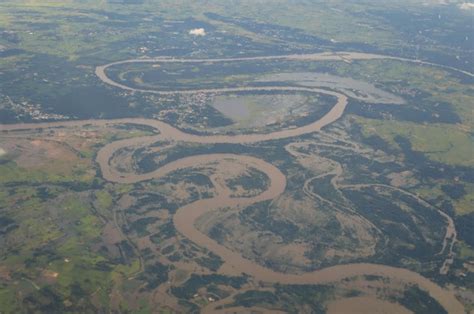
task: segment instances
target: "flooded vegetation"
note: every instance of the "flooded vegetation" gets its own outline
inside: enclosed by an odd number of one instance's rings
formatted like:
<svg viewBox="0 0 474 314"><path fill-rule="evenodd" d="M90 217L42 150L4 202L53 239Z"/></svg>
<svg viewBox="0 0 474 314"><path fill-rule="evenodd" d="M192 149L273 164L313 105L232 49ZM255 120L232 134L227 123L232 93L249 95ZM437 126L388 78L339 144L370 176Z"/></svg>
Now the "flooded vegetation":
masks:
<svg viewBox="0 0 474 314"><path fill-rule="evenodd" d="M345 2L248 2L196 1L186 5L150 0L105 1L100 4L88 0L63 3L0 2L0 312L77 313L92 312L163 313L330 313L371 312L376 308L388 313L464 313L474 309L473 209L472 72L469 31L472 9L468 4L406 1L367 3Z"/></svg>

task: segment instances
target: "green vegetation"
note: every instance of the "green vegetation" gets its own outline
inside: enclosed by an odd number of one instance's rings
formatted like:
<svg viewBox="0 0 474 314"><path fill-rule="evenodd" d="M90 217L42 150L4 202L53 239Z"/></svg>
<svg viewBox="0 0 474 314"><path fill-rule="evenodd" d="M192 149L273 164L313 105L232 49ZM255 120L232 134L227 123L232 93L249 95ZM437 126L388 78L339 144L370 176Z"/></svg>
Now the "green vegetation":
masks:
<svg viewBox="0 0 474 314"><path fill-rule="evenodd" d="M199 288L204 287L211 284L216 285L227 285L237 289L241 287L247 280L246 277L231 277L220 275L198 275L192 274L190 278L180 287L172 287L171 292L177 297L183 299L190 299L197 292Z"/></svg>
<svg viewBox="0 0 474 314"><path fill-rule="evenodd" d="M434 299L425 291L416 286L412 286L407 289L404 293L403 297L399 298L397 301L408 309L416 313L424 314L435 313L447 313L445 309Z"/></svg>
<svg viewBox="0 0 474 314"><path fill-rule="evenodd" d="M266 190L270 183L268 177L263 173L254 168L250 168L247 172L242 174L237 177L226 180L227 186L239 196L242 196L242 192L239 193L239 189L241 191L249 191L256 195ZM250 193L248 192L244 194L246 195Z"/></svg>
<svg viewBox="0 0 474 314"><path fill-rule="evenodd" d="M253 291L247 291L243 293L238 295L234 299L234 303L230 306L238 306L251 307L259 305L273 305L279 300L272 292L266 291L261 291L255 290Z"/></svg>
<svg viewBox="0 0 474 314"><path fill-rule="evenodd" d="M211 252L208 255L200 258L196 259L196 263L197 263L202 266L207 268L212 271L217 271L223 263L223 260L217 255Z"/></svg>
<svg viewBox="0 0 474 314"><path fill-rule="evenodd" d="M465 194L461 197L457 199L456 200L454 206L458 215L463 215L468 214L474 212L474 184L471 184L467 183L463 185L465 188Z"/></svg>
<svg viewBox="0 0 474 314"><path fill-rule="evenodd" d="M84 312L109 308L110 292L113 287L117 287L124 277L137 272L140 268L138 261L133 259L126 265L118 264L114 257L102 247L104 227L108 219L113 219L111 210L118 197L129 190L130 186L102 185L102 180L96 176L91 158L75 156L58 160L42 151L37 151L37 159L31 161L23 156L36 148L26 145L22 156L13 151L2 159L0 182L1 195L0 206L0 240L2 241L0 275L2 283L0 290L0 302L2 310L11 313L24 310L46 312ZM59 147L46 145L43 150L47 152L61 151ZM78 143L86 149L93 151L99 148L84 147L83 142ZM76 143L73 136L71 144Z"/></svg>
<svg viewBox="0 0 474 314"><path fill-rule="evenodd" d="M256 41L273 43L278 41L267 34L260 34L244 23L240 18L244 17L248 19L261 21L261 23L293 28L322 38L329 41L366 43L389 48L401 45L407 49L413 46L404 39L406 29L410 23L405 23L404 27L390 24L390 20L377 14L378 10L369 3L348 3L344 1L335 1L331 6L322 4L315 6L312 2L289 3L285 1L272 2L267 0L259 1L241 0L231 5L220 1L197 1L184 7L178 3L171 1L162 1L158 3L152 0L138 1L88 1L22 1L2 3L3 11L0 21L0 26L35 32L25 32L20 38L27 43L22 44L22 48L45 53L64 55L73 60L96 47L105 47L115 42L138 36L150 31L158 31L164 28L153 23L153 20L141 19L139 14L130 16L131 24L123 20L124 14L134 13L151 13L163 18L170 17L179 20L190 18L197 18L234 34L244 36ZM427 9L419 5L421 1L407 1L391 2L385 1L381 4L386 11L398 12L408 8L411 14L424 13ZM38 14L35 18L35 28L29 28L30 20L15 13L17 9ZM225 23L205 15L210 12L220 14L225 17L235 18L235 23ZM447 21L441 20L441 28L462 26L462 21L451 24ZM43 31L54 26L55 33L42 37L37 35L37 31ZM127 32L112 31L112 26L126 28ZM422 43L430 34L417 34ZM84 25L84 21L95 24L92 30ZM438 49L447 46L438 41L434 43ZM110 20L104 22L104 16L109 16ZM58 46L57 37L63 38ZM51 17L56 17L53 24ZM131 26L135 27L130 34ZM124 48L122 54L128 51ZM418 25L414 24L415 31Z"/></svg>
<svg viewBox="0 0 474 314"><path fill-rule="evenodd" d="M234 302L228 305L228 307L237 306L251 307L256 306L271 309L279 308L289 312L300 312L307 308L311 308L314 313L325 313L325 304L335 296L336 292L332 286L318 285L307 286L305 285L284 285L276 284L274 292L254 290L247 291L234 297ZM342 291L337 292L341 293Z"/></svg>
<svg viewBox="0 0 474 314"><path fill-rule="evenodd" d="M452 69L472 72L472 10L466 1L366 1L210 0L183 1L161 0L6 0L0 2L0 125L23 122L125 118L150 118L164 121L186 132L202 135L264 133L303 126L319 119L332 108L336 97L308 92L277 90L166 95L127 91L102 83L95 74L95 67L120 60L167 56L178 59L234 58L348 51L386 55L441 64L445 68L393 59L319 61L272 59L213 62L171 62L115 64L106 71L113 80L132 87L166 90L272 86L318 87L347 95L349 102L341 118L317 132L292 138L247 144L205 144L181 142L170 138L140 146L141 137L158 134L156 129L138 124L69 126L34 130L0 131L0 313L150 313L199 312L203 307L233 295L223 306L261 307L292 312L325 312L330 301L356 296L368 296L397 302L415 313L444 313L442 306L424 290L377 276L360 276L325 285L285 285L260 282L243 274L233 277L221 274L226 260L189 240L175 227L173 216L179 208L195 201L213 198L220 192L215 183L228 186L232 199L254 197L271 187L269 179L261 170L239 164L208 164L178 170L164 177L126 185L105 181L95 160L98 150L106 144L132 137L137 141L112 156L109 164L118 172L148 173L183 157L219 153L241 154L263 159L277 167L287 177L284 193L272 200L216 210L199 218L195 227L229 249L265 267L285 273L302 273L340 264L375 263L408 268L461 294L472 294L474 247L474 158L472 78ZM448 220L439 211L453 219L458 239L450 253L452 238L444 239ZM446 275L439 272L447 258L453 258ZM469 310L474 307L466 297L459 297ZM191 34L191 29L203 28L202 37ZM443 239L448 244L440 255Z"/></svg>
<svg viewBox="0 0 474 314"><path fill-rule="evenodd" d="M474 166L474 141L472 136L454 126L446 125L421 125L414 123L395 121L384 121L358 118L358 123L362 124L364 136L368 137L376 134L391 145L396 146L395 137L400 136L407 138L410 142L414 151L422 152L430 159L438 162L451 165Z"/></svg>
<svg viewBox="0 0 474 314"><path fill-rule="evenodd" d="M0 183L15 182L20 182L43 183L47 182L54 183L62 183L66 184L69 183L73 185L79 186L83 183L91 183L93 176L85 172L86 165L80 164L73 166L64 172L61 171L57 172L52 168L54 167L43 169L26 169L18 166L13 160L9 162L0 165L0 170L3 174L0 178ZM55 169L61 169L69 163L65 163L62 165L55 165Z"/></svg>

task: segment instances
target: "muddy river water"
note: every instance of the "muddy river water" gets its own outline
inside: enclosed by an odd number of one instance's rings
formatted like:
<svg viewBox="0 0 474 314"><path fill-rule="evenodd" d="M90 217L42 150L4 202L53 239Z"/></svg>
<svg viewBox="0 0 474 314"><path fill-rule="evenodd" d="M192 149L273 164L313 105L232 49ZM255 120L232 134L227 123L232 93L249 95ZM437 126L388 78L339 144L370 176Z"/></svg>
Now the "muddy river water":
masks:
<svg viewBox="0 0 474 314"><path fill-rule="evenodd" d="M223 185L217 188L216 196L210 199L202 199L179 208L173 218L176 229L188 239L220 256L224 262L218 272L227 275L247 274L259 281L274 283L299 284L317 284L335 282L351 277L365 275L377 275L411 284L415 284L428 292L434 298L450 313L464 313L464 308L451 291L444 289L428 279L413 271L379 264L359 263L338 265L302 274L292 274L276 272L245 258L239 253L221 245L195 228L194 223L201 215L225 207L233 208L237 211L257 202L274 199L285 191L286 177L277 167L261 159L245 155L229 154L209 154L186 157L167 164L151 172L142 174L120 172L111 166L109 161L118 150L127 147L143 147L164 139L174 141L208 144L219 143L252 143L293 137L317 131L339 119L343 114L349 98L338 92L312 87L256 87L178 91L159 91L135 89L111 80L106 74L106 69L116 64L139 62L192 62L187 60L167 58L146 59L128 60L97 67L96 74L105 83L126 90L162 94L209 92L221 93L241 91L278 91L303 91L329 95L336 97L336 103L328 113L315 122L298 128L282 130L264 134L232 135L198 135L186 133L166 123L157 120L134 118L127 119L72 121L31 124L0 125L0 131L9 131L25 129L82 126L88 124L100 126L129 123L149 126L159 131L159 134L115 141L106 145L99 150L96 160L106 180L119 183L133 183L163 177L179 169L191 168L224 160L235 160L264 172L268 177L270 182L267 190L256 196L241 198L234 198L230 196L231 191ZM200 60L191 60L195 62L221 62L245 60L275 59L318 60L361 60L391 58L383 56L354 53L327 53L323 54L279 56L271 57Z"/></svg>

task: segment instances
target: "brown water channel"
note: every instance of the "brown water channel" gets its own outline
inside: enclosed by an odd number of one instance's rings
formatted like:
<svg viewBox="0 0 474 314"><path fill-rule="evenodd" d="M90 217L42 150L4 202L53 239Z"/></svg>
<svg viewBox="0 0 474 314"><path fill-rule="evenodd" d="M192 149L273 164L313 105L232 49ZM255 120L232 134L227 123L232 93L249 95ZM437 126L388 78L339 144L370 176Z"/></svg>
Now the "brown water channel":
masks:
<svg viewBox="0 0 474 314"><path fill-rule="evenodd" d="M298 284L316 284L336 282L346 278L365 275L377 275L417 285L428 292L434 298L450 313L464 313L464 308L451 292L442 288L428 279L410 270L383 265L364 263L358 263L334 266L303 274L291 274L276 272L245 258L238 252L233 251L218 243L195 228L194 224L197 218L206 213L225 207L233 208L237 211L257 202L274 199L284 192L286 185L286 177L279 169L264 160L244 155L228 154L212 154L187 157L169 163L151 172L143 174L131 173L122 173L110 166L109 161L120 148L143 147L164 139L175 141L209 144L220 143L237 143L242 144L294 137L318 131L323 127L332 123L342 116L347 104L347 96L336 92L316 88L294 87L243 88L178 91L161 91L137 90L112 81L105 75L105 69L114 64L138 62L188 62L187 60L167 59L139 59L114 63L96 68L96 72L103 82L122 89L163 94L206 92L224 93L237 91L286 90L312 92L330 95L337 97L337 102L327 114L315 122L298 128L283 130L265 134L231 135L199 135L189 134L161 121L135 118L126 119L73 121L30 124L0 125L0 131L9 131L25 129L64 127L90 124L100 126L131 123L149 126L158 130L160 134L115 141L106 145L98 151L97 160L105 180L120 183L133 183L163 177L179 169L191 168L224 160L235 160L264 172L270 180L269 188L257 196L245 198L230 198L231 191L224 186L219 187L215 198L199 200L179 208L173 218L174 225L180 233L198 245L220 256L224 262L223 266L219 269L219 273L230 275L248 274L256 280L273 283ZM265 59L298 58L298 60L334 60L344 58L351 60L387 58L383 56L360 54L329 54L277 57L263 57L250 59ZM213 62L228 61L230 59L217 59ZM249 60L247 57L229 61Z"/></svg>

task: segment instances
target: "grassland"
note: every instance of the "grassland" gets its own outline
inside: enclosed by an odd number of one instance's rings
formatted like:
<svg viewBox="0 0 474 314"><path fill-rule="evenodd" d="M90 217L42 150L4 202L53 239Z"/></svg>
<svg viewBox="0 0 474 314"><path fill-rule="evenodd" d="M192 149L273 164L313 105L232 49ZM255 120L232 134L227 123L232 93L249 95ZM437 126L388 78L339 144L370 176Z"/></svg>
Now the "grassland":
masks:
<svg viewBox="0 0 474 314"><path fill-rule="evenodd" d="M456 126L444 124L437 124L421 125L416 123L396 121L391 120L385 121L369 119L357 118L357 122L362 125L364 135L368 137L374 135L378 135L388 143L397 147L395 139L398 135L409 139L413 150L424 153L430 159L444 164L466 166L470 167L474 166L474 142L472 136Z"/></svg>
<svg viewBox="0 0 474 314"><path fill-rule="evenodd" d="M474 212L474 185L472 184L466 184L465 186L466 194L461 198L455 202L455 206L456 210L459 215L462 215Z"/></svg>

